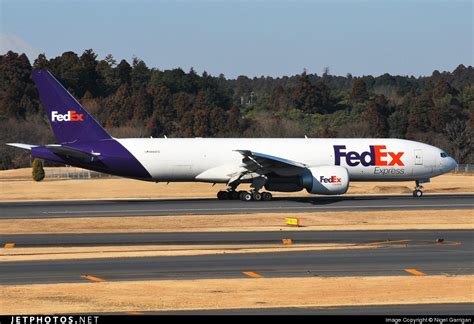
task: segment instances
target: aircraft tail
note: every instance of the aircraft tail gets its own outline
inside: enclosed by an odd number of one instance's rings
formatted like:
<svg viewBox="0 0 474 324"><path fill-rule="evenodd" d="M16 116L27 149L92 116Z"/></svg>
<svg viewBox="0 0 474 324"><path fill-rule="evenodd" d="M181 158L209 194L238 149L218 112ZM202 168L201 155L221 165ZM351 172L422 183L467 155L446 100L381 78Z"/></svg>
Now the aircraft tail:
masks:
<svg viewBox="0 0 474 324"><path fill-rule="evenodd" d="M106 131L57 80L53 76L49 71L40 70L33 72L32 76L39 92L41 101L45 109L47 114L57 141L62 144L80 141L95 141L99 140L110 139L111 137Z"/></svg>

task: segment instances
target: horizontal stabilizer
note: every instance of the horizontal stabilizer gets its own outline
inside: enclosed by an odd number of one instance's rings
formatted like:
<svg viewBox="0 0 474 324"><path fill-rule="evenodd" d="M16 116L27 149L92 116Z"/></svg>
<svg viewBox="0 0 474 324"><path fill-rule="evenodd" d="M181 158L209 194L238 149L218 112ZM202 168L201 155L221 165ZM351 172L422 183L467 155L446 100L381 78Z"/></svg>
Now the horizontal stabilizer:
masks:
<svg viewBox="0 0 474 324"><path fill-rule="evenodd" d="M53 144L51 145L47 145L46 148L52 152L58 155L68 156L71 157L83 160L93 161L102 154L95 152L87 152L66 146Z"/></svg>
<svg viewBox="0 0 474 324"><path fill-rule="evenodd" d="M23 149L31 150L32 148L37 147L37 145L33 145L20 143L6 143L6 145Z"/></svg>

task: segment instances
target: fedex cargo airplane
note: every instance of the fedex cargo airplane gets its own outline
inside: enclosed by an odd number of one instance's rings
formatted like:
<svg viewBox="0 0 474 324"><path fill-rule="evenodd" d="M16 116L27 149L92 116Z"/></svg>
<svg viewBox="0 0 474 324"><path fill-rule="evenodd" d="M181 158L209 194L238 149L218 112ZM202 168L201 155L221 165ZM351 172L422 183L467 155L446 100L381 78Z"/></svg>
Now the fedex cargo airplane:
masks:
<svg viewBox="0 0 474 324"><path fill-rule="evenodd" d="M345 194L351 181L414 181L416 185L412 195L416 197L422 197L422 183L428 182L431 178L453 170L457 162L441 149L415 141L377 138L289 139L257 138L253 139L231 138L135 138L119 139L112 137L48 71L34 71L33 78L58 143L43 146L14 143L8 145L30 150L33 157L123 177L156 182L202 182L227 184L227 190L217 192L217 198L221 200L230 199L265 201L272 199L271 191L284 192L294 192L304 190L311 194L336 195ZM251 191L236 191L240 183L250 183Z"/></svg>

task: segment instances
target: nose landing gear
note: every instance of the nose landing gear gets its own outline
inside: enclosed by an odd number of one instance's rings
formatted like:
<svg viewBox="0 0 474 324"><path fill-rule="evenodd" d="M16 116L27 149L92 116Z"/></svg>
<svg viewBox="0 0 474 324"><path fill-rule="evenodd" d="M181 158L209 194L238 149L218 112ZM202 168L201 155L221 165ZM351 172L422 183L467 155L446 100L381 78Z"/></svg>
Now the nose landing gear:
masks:
<svg viewBox="0 0 474 324"><path fill-rule="evenodd" d="M423 193L422 188L423 190L423 187L418 180L414 182L416 183L416 185L414 190L413 193L413 197L422 197Z"/></svg>

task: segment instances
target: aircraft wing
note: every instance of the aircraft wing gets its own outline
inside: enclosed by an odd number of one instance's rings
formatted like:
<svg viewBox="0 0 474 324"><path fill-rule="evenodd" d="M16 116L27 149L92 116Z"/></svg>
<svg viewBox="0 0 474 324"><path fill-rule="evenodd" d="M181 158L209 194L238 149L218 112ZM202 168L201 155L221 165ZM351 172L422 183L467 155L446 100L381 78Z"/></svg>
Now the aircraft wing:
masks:
<svg viewBox="0 0 474 324"><path fill-rule="evenodd" d="M308 168L305 164L298 162L274 156L261 153L255 152L248 150L235 150L243 156L243 160L244 166L248 171L253 172L258 171L263 174L268 173L275 169L293 168L302 169Z"/></svg>

